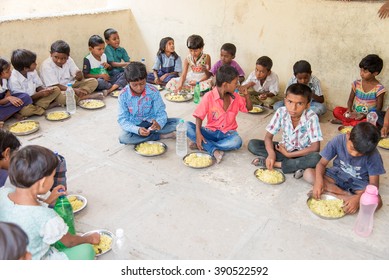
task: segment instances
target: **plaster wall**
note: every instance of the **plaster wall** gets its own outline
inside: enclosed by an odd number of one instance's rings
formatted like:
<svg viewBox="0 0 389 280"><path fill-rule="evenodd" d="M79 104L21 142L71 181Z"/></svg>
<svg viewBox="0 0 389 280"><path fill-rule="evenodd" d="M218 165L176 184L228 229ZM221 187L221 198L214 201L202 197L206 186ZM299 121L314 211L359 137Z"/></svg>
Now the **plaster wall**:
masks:
<svg viewBox="0 0 389 280"><path fill-rule="evenodd" d="M210 54L214 64L219 58L219 49L224 42L233 42L237 47L236 59L248 75L254 69L256 59L265 54L273 59L273 71L279 75L282 93L292 73L292 66L297 60L304 59L311 63L313 72L321 81L327 104L331 108L337 105L345 105L350 91L350 83L359 77L359 62L366 54L375 53L384 59L384 68L378 78L385 86L389 88L389 54L387 50L389 43L389 19L380 20L376 14L382 2L307 0L250 0L230 1L211 0L185 1L168 0L162 1L155 0L141 1L128 0L114 1L89 1L85 3L77 1L58 2L54 1L41 1L35 7L27 3L4 0L0 15L3 20L0 24L0 55L8 59L12 50L16 48L28 48L38 53L38 63L47 57L50 45L54 40L63 39L71 45L73 57L78 65L82 65L82 57L88 52L87 43L89 36L96 34L101 35L106 28L112 27L118 30L122 40L121 45L126 48L133 61L145 57L148 68L151 68L161 37L170 36L175 39L177 53L182 57L187 56L186 39L190 34L199 34L204 38L205 46L204 51ZM11 16L25 18L17 20L9 20ZM127 9L112 12L115 7Z"/></svg>

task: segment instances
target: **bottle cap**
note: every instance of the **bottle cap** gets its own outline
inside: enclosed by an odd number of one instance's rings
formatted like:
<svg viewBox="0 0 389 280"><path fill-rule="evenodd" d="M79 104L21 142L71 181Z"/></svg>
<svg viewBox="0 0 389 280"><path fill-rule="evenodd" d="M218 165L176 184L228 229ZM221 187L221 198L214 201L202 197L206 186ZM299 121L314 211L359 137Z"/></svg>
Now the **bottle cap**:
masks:
<svg viewBox="0 0 389 280"><path fill-rule="evenodd" d="M124 236L124 230L122 228L118 228L117 230L116 228L116 237L119 237L120 238Z"/></svg>
<svg viewBox="0 0 389 280"><path fill-rule="evenodd" d="M180 119L180 123L184 123L185 122L184 119Z"/></svg>
<svg viewBox="0 0 389 280"><path fill-rule="evenodd" d="M378 190L376 186L372 185L367 185L365 191L361 197L360 202L363 204L368 205L373 204L377 204L379 200L378 197Z"/></svg>
<svg viewBox="0 0 389 280"><path fill-rule="evenodd" d="M72 87L72 83L68 83L67 85L68 87Z"/></svg>

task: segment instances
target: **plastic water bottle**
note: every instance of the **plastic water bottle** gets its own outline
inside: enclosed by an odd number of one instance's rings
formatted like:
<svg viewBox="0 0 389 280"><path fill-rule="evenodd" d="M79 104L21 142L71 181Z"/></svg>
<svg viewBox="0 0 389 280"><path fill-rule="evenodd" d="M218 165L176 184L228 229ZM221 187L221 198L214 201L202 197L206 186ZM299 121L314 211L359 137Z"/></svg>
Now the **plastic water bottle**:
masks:
<svg viewBox="0 0 389 280"><path fill-rule="evenodd" d="M70 83L67 84L66 95L66 109L69 114L73 114L76 112L76 108L75 93L72 87L72 84Z"/></svg>
<svg viewBox="0 0 389 280"><path fill-rule="evenodd" d="M114 242L112 245L112 250L114 254L114 258L117 260L125 260L129 259L129 244L127 239L122 228L118 228L115 233Z"/></svg>
<svg viewBox="0 0 389 280"><path fill-rule="evenodd" d="M378 116L376 112L372 111L368 113L366 119L368 120L366 121L374 125L375 127L376 125L376 123L378 119Z"/></svg>
<svg viewBox="0 0 389 280"><path fill-rule="evenodd" d="M194 99L193 99L195 104L198 104L200 101L200 87L199 82L196 82L196 84L194 88Z"/></svg>
<svg viewBox="0 0 389 280"><path fill-rule="evenodd" d="M184 157L187 153L187 126L183 119L182 118L176 127L176 154L181 157Z"/></svg>
<svg viewBox="0 0 389 280"><path fill-rule="evenodd" d="M373 228L374 214L379 202L378 194L378 190L376 186L372 185L368 185L365 190L360 199L360 206L357 218L354 229L355 233L363 237L368 237L371 233Z"/></svg>
<svg viewBox="0 0 389 280"><path fill-rule="evenodd" d="M74 219L73 209L69 201L65 195L58 197L56 202L53 208L56 213L62 218L67 225L69 229L68 228L68 232L74 235L76 232L75 228ZM54 245L54 247L60 250L67 247L60 241L57 241ZM60 190L60 192L63 191L64 190Z"/></svg>

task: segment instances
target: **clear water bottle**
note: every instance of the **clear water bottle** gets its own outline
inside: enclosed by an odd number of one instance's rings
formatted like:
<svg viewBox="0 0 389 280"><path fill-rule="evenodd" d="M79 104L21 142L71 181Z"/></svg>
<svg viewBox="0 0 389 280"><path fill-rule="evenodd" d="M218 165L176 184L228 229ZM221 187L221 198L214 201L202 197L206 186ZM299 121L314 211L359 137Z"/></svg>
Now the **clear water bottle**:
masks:
<svg viewBox="0 0 389 280"><path fill-rule="evenodd" d="M200 101L200 86L199 82L196 82L196 84L194 88L194 94L193 99L195 104L198 104Z"/></svg>
<svg viewBox="0 0 389 280"><path fill-rule="evenodd" d="M76 112L76 108L75 93L72 87L72 84L70 83L67 84L66 95L66 109L69 114L73 114Z"/></svg>
<svg viewBox="0 0 389 280"><path fill-rule="evenodd" d="M74 219L73 209L68 199L65 195L63 195L58 197L56 202L53 208L56 213L62 218L67 225L69 229L68 228L68 232L72 234L76 234ZM54 245L57 249L62 249L67 247L61 242L61 241L57 241ZM60 190L61 193L64 190Z"/></svg>
<svg viewBox="0 0 389 280"><path fill-rule="evenodd" d="M355 233L363 237L368 237L371 233L373 228L374 214L379 202L378 194L378 190L376 186L372 185L368 185L365 190L360 199L360 206L356 222L354 228Z"/></svg>
<svg viewBox="0 0 389 280"><path fill-rule="evenodd" d="M176 128L176 154L181 157L184 157L187 153L187 126L184 120L182 119L181 119Z"/></svg>
<svg viewBox="0 0 389 280"><path fill-rule="evenodd" d="M378 119L378 116L376 112L372 111L368 113L366 119L368 120L366 121L374 125L375 127L376 125L376 123Z"/></svg>
<svg viewBox="0 0 389 280"><path fill-rule="evenodd" d="M112 250L114 254L114 258L117 260L125 260L129 259L129 244L127 239L122 228L118 228L115 233L115 235L112 246Z"/></svg>

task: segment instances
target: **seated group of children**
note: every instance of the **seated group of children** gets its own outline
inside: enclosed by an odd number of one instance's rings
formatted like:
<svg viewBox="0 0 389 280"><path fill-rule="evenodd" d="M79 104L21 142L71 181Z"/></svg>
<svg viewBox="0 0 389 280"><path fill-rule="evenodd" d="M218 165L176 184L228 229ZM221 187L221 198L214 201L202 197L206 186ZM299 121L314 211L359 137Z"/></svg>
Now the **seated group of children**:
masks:
<svg viewBox="0 0 389 280"><path fill-rule="evenodd" d="M128 64L130 59L125 49L120 46L120 39L117 31L111 28L104 31L105 42L99 35L92 35L88 42L90 52L84 59L82 72L70 56L70 46L62 40L55 41L50 47L50 57L43 61L38 75L36 61L37 57L35 53L29 50L23 49L13 50L11 57L11 63L0 57L0 121L4 121L13 116L19 120L34 115L43 115L46 109L58 106L62 106L66 104L65 92L68 84L71 83L75 93L75 98L77 102L83 99L102 99L116 89L121 89L127 85L124 77L123 68ZM14 69L11 72L11 64Z"/></svg>

